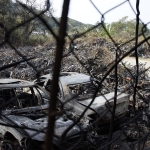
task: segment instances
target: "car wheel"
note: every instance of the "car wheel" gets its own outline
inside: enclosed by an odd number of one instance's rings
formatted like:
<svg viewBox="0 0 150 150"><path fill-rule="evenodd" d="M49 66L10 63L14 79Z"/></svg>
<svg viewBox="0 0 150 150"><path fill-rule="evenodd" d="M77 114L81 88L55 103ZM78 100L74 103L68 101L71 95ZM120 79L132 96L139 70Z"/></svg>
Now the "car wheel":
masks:
<svg viewBox="0 0 150 150"><path fill-rule="evenodd" d="M17 143L16 145L16 142L12 142L8 140L6 140L8 141L4 140L1 145L1 150L22 150L19 144Z"/></svg>

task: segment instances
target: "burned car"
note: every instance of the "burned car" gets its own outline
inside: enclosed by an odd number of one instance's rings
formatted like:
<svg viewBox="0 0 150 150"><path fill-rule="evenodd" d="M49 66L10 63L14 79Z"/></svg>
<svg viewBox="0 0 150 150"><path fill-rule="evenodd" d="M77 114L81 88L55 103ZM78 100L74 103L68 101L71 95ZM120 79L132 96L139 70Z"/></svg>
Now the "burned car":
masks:
<svg viewBox="0 0 150 150"><path fill-rule="evenodd" d="M62 103L68 101L65 105L65 109L69 112L76 118L78 118L87 107L90 106L89 107L84 116L89 122L90 123L94 123L94 127L96 131L101 133L102 132L104 127L109 127L109 123L111 118L111 111L113 107L114 97L114 92L109 92L106 94L102 94L100 89L96 97L91 105L90 104L92 100L94 93L97 88L99 81L98 80L87 75L81 73L71 72L62 72L61 74L60 72L59 83L59 89L58 96ZM117 119L115 120L116 124L120 124L118 123L123 119L126 114L128 110L129 99L129 95L125 93L118 92L117 95L116 109L115 114ZM52 76L51 74L47 74L42 76L35 80L34 79L34 83L40 85L44 88L49 92L51 91Z"/></svg>
<svg viewBox="0 0 150 150"><path fill-rule="evenodd" d="M37 85L32 82L22 80L14 79L0 79L0 101L1 105L0 128L0 134L1 142L0 146L2 150L23 150L21 149L30 150L35 150L42 149L42 145L44 142L44 138L48 121L47 109L49 105L49 94L41 87ZM55 124L55 134L53 138L54 147L59 148L59 139L64 131L74 122L62 116L56 119ZM76 142L80 135L81 128L87 128L84 126L80 126L75 125L73 129L68 132L66 136L66 140L72 144Z"/></svg>

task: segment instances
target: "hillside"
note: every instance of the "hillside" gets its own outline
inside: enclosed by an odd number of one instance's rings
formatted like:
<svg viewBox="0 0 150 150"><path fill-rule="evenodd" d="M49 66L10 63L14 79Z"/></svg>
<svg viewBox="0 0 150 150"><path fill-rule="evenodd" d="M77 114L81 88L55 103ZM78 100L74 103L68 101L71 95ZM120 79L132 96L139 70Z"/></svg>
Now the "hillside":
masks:
<svg viewBox="0 0 150 150"><path fill-rule="evenodd" d="M10 37L10 41L14 44L19 46L20 45L36 45L37 43L41 44L48 40L46 38L44 35L48 32L48 31L44 24L42 23L38 17L36 17L33 19L31 19L34 16L32 12L30 12L17 3L16 3L11 0L0 0L0 7L1 5L0 12L0 22L2 23L1 27L2 26L8 31L13 28L27 21L27 20L31 20L18 28L11 33ZM85 27L90 27L91 25L80 22L70 18L68 20L68 30L73 33L80 29L82 30ZM58 25L52 18L49 12L47 14L47 12L41 15L46 21L50 26L53 31L56 32L58 31ZM3 28L0 28L0 42L3 42L5 37L5 32ZM33 6L28 6L30 9L38 14L42 13L41 12L41 10L39 10L32 5ZM38 37L34 34L33 33L39 34L40 32L42 35ZM55 18L59 23L60 19L61 18Z"/></svg>
<svg viewBox="0 0 150 150"><path fill-rule="evenodd" d="M67 23L69 31L70 29L73 30L71 29L76 29L80 28L80 29L85 27L89 27L93 26L89 24L85 24L83 23L70 18L68 18L68 25ZM51 18L53 17L45 16L47 15L44 16L48 23L52 28L53 29L57 29L58 28L58 24L57 26L56 22L53 22L55 21ZM38 30L47 30L45 26L41 23L40 22L39 20L40 25L39 23ZM59 22L60 22L60 18L54 18Z"/></svg>

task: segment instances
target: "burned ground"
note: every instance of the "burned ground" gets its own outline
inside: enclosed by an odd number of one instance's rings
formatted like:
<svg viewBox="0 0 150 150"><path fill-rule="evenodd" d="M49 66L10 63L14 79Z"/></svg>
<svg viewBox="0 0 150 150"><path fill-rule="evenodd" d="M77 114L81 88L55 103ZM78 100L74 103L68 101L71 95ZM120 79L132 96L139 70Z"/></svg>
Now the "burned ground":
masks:
<svg viewBox="0 0 150 150"><path fill-rule="evenodd" d="M101 74L105 74L105 72L112 66L115 56L116 47L110 42L103 39L95 38L91 40L87 41L89 39L86 37L83 38L76 41L76 49L74 49L74 54L71 53L67 55L67 57L62 58L62 64L61 71L64 72L68 71L73 72L77 72L89 74L98 78ZM51 44L42 46L31 47L33 46L22 47L18 48L18 51L24 55L22 56L29 57L35 57L34 59L29 61L30 62L37 68L39 69L46 68L41 73L41 75L49 73L52 73L56 47L54 43ZM16 78L23 79L32 80L36 78L34 69L27 64L27 62L25 62L20 64L6 70L0 72L0 77L5 78ZM0 61L1 66L2 66L16 62L22 59L23 58L19 57L15 51L7 46L5 47L1 47L0 50L1 54ZM132 44L129 46L123 46L124 51L128 51L128 49L132 48ZM67 43L64 49L64 53L68 53L69 46ZM143 56L147 56L148 57L147 53L144 53L148 49L144 48L143 47ZM74 56L77 55L78 59Z"/></svg>
<svg viewBox="0 0 150 150"><path fill-rule="evenodd" d="M66 57L62 58L62 62L61 71L64 72L77 72L82 73L89 74L93 77L95 77L100 80L101 80L103 76L109 69L114 63L115 53L115 49L110 42L103 39L94 39L90 42L83 38L76 41L76 46L73 53L69 53ZM132 122L125 126L123 131L121 131L118 125L113 134L113 138L115 141L111 146L112 150L119 149L121 150L123 145L125 150L131 150L131 145L143 136L149 131L148 127L149 119L142 114L137 121L139 123ZM26 56L31 57L36 57L32 60L30 60L30 63L34 64L35 68L39 70L43 68L48 68L41 72L40 71L40 75L48 74L53 72L53 66L56 46L53 44L48 45L33 47L24 47L18 48L18 51L22 53L26 58ZM123 123L134 117L132 113L134 108L133 99L133 92L132 83L136 70L134 65L124 63L118 66L119 88L118 90L122 91L126 90L126 93L130 93L130 99L129 112L124 120L120 122L120 126L123 126ZM29 66L27 62L24 62L20 64L0 72L0 78L15 78L31 80L36 79L36 72L33 68ZM137 101L136 108L137 114L141 112L146 105L148 105L148 100L150 96L147 89L142 91L143 87L149 88L149 82L146 80L147 76L146 72L139 77L139 82L138 87L139 95L137 95ZM15 51L9 48L4 48L4 47L0 49L1 54L0 61L2 66L15 62L19 61L21 58L17 55ZM108 78L103 82L103 87L101 93L102 94L108 93L112 91L115 87L115 78L114 71L112 71ZM107 130L103 136L102 132L96 139L98 141L100 140L102 142L101 145L95 145L95 147L99 146L103 147L107 142L109 137L109 133L107 136ZM141 64L140 67L140 72L144 71L145 66ZM64 50L66 54L68 47L67 43ZM145 146L145 150L149 142L148 138ZM138 147L135 143L134 148ZM141 147L143 143L141 141L140 145ZM145 101L142 100L143 96L145 99ZM131 88L127 90L130 85ZM124 49L128 49L125 46Z"/></svg>

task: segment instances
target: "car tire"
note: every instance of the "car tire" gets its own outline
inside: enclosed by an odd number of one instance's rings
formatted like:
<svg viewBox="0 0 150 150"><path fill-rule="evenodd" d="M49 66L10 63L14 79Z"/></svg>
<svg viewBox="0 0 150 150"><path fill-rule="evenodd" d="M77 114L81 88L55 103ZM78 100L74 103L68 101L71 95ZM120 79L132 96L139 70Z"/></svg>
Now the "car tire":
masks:
<svg viewBox="0 0 150 150"><path fill-rule="evenodd" d="M4 140L1 144L0 148L2 149L0 150L22 150L22 149L18 142L13 142L9 140Z"/></svg>

